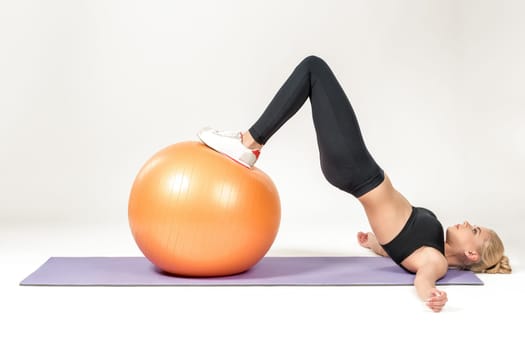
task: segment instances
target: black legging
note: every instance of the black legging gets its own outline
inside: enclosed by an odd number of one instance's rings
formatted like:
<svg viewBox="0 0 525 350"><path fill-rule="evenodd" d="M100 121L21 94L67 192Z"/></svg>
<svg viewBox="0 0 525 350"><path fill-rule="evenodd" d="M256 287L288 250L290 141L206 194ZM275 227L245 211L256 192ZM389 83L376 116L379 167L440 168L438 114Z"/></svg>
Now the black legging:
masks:
<svg viewBox="0 0 525 350"><path fill-rule="evenodd" d="M319 150L321 166L324 175L331 184L357 197L362 196L380 184L384 179L384 173L370 154L364 143L356 116L348 99L329 66L321 58L314 56L308 56L298 65L271 101L262 115L249 130L254 139L262 145L288 120L294 115L310 96L310 101Z"/></svg>

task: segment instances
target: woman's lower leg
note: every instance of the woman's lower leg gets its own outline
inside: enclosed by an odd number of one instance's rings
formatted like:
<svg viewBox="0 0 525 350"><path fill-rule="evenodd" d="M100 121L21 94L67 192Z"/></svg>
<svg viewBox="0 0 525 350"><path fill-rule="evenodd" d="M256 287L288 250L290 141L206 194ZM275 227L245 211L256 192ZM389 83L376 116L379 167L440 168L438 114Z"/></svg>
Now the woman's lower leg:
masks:
<svg viewBox="0 0 525 350"><path fill-rule="evenodd" d="M302 107L306 100L310 98L312 113L319 149L322 170L327 180L335 186L358 197L378 185L384 178L383 172L369 153L364 143L354 111L345 93L328 65L321 58L314 56L307 56L295 69L279 90L261 116L248 131L251 137L246 137L246 142L253 146L251 139L261 146Z"/></svg>

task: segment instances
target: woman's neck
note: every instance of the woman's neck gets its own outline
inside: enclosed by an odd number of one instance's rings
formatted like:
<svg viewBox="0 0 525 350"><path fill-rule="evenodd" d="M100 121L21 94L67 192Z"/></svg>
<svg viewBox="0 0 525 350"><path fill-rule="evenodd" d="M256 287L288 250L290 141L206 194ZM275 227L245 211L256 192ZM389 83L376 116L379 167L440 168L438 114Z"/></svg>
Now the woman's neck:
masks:
<svg viewBox="0 0 525 350"><path fill-rule="evenodd" d="M447 260L448 265L452 267L458 267L463 266L463 262L462 260L463 252L459 252L454 250L448 243L445 243L445 256Z"/></svg>

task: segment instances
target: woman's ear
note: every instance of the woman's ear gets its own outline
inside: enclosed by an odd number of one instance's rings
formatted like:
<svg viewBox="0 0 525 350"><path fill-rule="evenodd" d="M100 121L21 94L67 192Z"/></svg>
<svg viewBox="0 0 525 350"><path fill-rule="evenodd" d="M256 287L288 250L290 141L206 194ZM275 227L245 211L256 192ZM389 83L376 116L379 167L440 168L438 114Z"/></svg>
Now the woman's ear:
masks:
<svg viewBox="0 0 525 350"><path fill-rule="evenodd" d="M475 263L479 261L480 257L479 253L476 251L470 250L468 250L464 252L466 259L471 263Z"/></svg>

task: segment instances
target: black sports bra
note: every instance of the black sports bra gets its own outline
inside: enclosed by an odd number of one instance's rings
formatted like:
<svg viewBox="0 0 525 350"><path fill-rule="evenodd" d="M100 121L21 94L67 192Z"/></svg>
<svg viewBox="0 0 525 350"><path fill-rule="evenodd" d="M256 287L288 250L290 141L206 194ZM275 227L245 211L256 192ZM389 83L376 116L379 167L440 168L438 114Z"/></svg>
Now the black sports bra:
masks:
<svg viewBox="0 0 525 350"><path fill-rule="evenodd" d="M389 256L400 266L406 270L400 263L416 250L423 246L427 246L432 247L445 254L444 232L441 224L433 212L425 208L417 207L413 207L412 212L401 232L390 242L382 246Z"/></svg>

